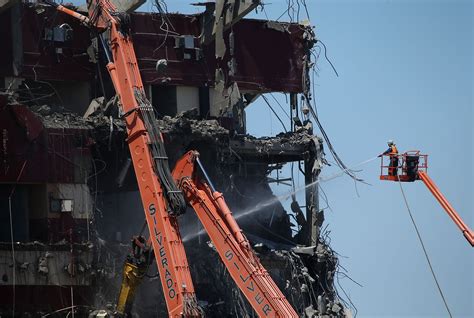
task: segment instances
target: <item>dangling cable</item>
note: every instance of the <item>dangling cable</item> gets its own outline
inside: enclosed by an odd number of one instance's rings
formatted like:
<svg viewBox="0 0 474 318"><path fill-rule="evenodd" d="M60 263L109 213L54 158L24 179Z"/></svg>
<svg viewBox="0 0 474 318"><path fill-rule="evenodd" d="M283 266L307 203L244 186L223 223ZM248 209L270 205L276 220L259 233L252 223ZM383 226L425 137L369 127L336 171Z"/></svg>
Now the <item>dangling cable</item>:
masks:
<svg viewBox="0 0 474 318"><path fill-rule="evenodd" d="M16 316L15 315L16 295L16 263L14 243L13 223L12 216L12 197L16 189L16 185L17 185L23 173L23 172L28 160L25 160L21 168L15 184L12 189L8 198L9 210L10 231L11 241L11 245L13 264L13 272L12 279L13 277L12 288L13 303L12 306L12 317Z"/></svg>
<svg viewBox="0 0 474 318"><path fill-rule="evenodd" d="M341 169L343 171L349 176L356 181L365 183L368 184L362 179L358 178L353 170L347 168L347 167L337 154L332 144L321 123L320 122L318 117L315 111L309 102L309 100L306 96L307 103L308 102L310 113L314 119L325 141L328 146L330 151L333 156L336 163Z"/></svg>
<svg viewBox="0 0 474 318"><path fill-rule="evenodd" d="M285 126L285 125L281 119L271 105L268 100L264 95L261 95L263 99L267 105L279 121L281 124L286 134L288 131Z"/></svg>
<svg viewBox="0 0 474 318"><path fill-rule="evenodd" d="M430 259L419 231L413 216L410 208L399 177L397 174L397 177L401 192L403 197L412 223L414 227L420 243L422 247L425 257L429 266L430 270L443 301L446 309L450 317L452 318L452 315L448 305L437 278L431 263Z"/></svg>

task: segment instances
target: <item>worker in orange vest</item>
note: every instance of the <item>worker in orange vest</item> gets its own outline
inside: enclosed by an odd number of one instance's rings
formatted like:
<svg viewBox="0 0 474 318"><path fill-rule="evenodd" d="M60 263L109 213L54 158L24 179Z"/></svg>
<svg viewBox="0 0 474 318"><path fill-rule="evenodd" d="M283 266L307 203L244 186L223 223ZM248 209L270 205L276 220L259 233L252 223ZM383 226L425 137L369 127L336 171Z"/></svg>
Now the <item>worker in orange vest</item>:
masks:
<svg viewBox="0 0 474 318"><path fill-rule="evenodd" d="M389 147L387 150L380 155L378 156L380 157L384 155L389 155L390 157L390 162L388 172L390 176L396 176L398 172L398 167L399 161L398 154L398 150L393 140L389 140L387 143Z"/></svg>

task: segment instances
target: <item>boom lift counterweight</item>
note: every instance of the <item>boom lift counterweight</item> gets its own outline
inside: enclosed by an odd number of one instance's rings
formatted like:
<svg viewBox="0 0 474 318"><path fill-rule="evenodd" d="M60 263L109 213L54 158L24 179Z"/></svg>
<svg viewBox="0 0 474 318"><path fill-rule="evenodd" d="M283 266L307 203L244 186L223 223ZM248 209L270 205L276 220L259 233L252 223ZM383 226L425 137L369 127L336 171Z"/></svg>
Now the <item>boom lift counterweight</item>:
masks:
<svg viewBox="0 0 474 318"><path fill-rule="evenodd" d="M399 165L396 169L395 173L387 173L393 168L384 164L384 157L392 157L395 155L383 155L381 161L381 171L380 180L406 182L413 182L421 179L426 186L442 206L449 216L462 232L467 241L474 247L474 233L461 218L441 192L434 182L427 173L427 155L422 154L417 150L413 151L408 151L398 156L397 154Z"/></svg>

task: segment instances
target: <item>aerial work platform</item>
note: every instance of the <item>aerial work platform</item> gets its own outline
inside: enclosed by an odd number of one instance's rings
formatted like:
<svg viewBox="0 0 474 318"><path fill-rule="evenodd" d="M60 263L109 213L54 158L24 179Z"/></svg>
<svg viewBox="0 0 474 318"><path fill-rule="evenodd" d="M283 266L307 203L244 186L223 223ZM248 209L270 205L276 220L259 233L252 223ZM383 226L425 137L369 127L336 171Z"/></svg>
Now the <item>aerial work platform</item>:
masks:
<svg viewBox="0 0 474 318"><path fill-rule="evenodd" d="M464 236L474 248L474 232L467 226L436 185L427 173L428 163L428 155L422 154L417 150L412 150L399 155L390 155L390 154L381 156L381 171L380 180L404 182L413 182L417 180L422 180L423 182L445 210L449 216L462 232Z"/></svg>
<svg viewBox="0 0 474 318"><path fill-rule="evenodd" d="M385 155L381 156L381 171L380 180L396 181L405 182L413 182L420 179L417 173L421 171L427 174L428 162L428 155L422 154L417 150L411 150L399 155L394 156L392 155ZM395 167L390 165L391 160L387 160L384 158L390 158L388 159L396 158L398 163Z"/></svg>

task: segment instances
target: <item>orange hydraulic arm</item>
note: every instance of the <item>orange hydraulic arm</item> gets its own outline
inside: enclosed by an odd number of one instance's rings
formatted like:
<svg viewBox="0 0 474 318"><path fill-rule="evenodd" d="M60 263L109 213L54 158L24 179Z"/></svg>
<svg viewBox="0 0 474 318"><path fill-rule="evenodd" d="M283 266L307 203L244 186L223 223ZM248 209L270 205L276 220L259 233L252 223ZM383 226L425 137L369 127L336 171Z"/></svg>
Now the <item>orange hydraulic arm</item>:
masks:
<svg viewBox="0 0 474 318"><path fill-rule="evenodd" d="M178 161L173 172L173 176L189 204L193 207L232 278L245 296L259 317L282 317L286 318L299 317L260 262L258 258L254 253L248 241L237 224L224 200L222 194L216 191L209 180L207 184L200 181L195 170L196 162L207 180L208 178L200 162L196 151L190 151Z"/></svg>
<svg viewBox="0 0 474 318"><path fill-rule="evenodd" d="M75 17L97 30L108 61L107 67L116 92L120 99L128 134L128 142L146 218L166 303L170 317L201 317L201 312L198 307L194 289L184 248L178 227L176 216L184 212L187 207L183 195L176 186L170 172L161 134L156 126L153 107L146 98L128 26L128 18L126 14L116 12L114 5L108 0L88 1L89 11L89 18L50 1L46 1L59 10Z"/></svg>
<svg viewBox="0 0 474 318"><path fill-rule="evenodd" d="M380 180L404 182L413 182L421 179L435 197L451 218L461 230L463 234L470 244L474 247L474 233L463 221L455 210L450 204L427 173L428 163L427 154L420 154L420 150L411 150L397 156L396 155L398 164L394 168L392 165L392 159L389 166L384 165L383 155L381 161L381 171ZM389 155L385 157L393 158L393 155Z"/></svg>
<svg viewBox="0 0 474 318"><path fill-rule="evenodd" d="M427 187L435 197L448 214L449 216L461 230L463 234L470 244L474 247L474 233L463 221L455 210L443 195L433 181L428 175L425 171L418 171L418 175L420 179L424 182Z"/></svg>

